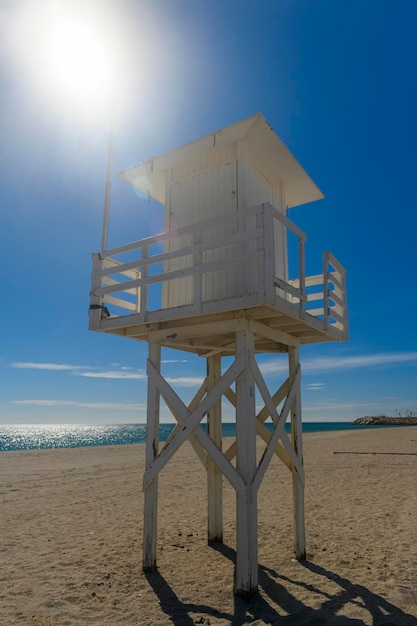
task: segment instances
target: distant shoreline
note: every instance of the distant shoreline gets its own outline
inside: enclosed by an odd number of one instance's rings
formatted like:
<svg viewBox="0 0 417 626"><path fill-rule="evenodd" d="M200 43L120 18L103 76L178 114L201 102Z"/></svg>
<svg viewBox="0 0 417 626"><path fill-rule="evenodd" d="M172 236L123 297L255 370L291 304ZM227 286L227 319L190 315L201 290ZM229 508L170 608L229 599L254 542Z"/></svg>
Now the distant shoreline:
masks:
<svg viewBox="0 0 417 626"><path fill-rule="evenodd" d="M375 416L365 416L360 418L359 418L352 422L353 425L393 425L397 426L408 425L417 425L417 417L397 417Z"/></svg>
<svg viewBox="0 0 417 626"><path fill-rule="evenodd" d="M45 449L137 444L145 444L147 428L146 424L63 424L59 425L49 424L32 425L0 425L0 452L30 449ZM303 433L348 430L356 428L349 422L303 422ZM161 444L166 441L175 427L175 423L160 423L159 436ZM236 437L236 424L227 422L222 424L222 437ZM272 430L272 423L265 423L265 427ZM285 426L287 432L290 433L290 425L288 422Z"/></svg>

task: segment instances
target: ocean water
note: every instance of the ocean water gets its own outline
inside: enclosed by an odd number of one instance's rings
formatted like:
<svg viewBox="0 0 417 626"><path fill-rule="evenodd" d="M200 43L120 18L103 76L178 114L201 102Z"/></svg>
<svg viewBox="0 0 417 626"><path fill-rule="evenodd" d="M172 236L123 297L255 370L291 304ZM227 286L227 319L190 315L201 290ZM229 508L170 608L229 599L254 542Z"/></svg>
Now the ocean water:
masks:
<svg viewBox="0 0 417 626"><path fill-rule="evenodd" d="M67 425L58 424L54 425L47 425L0 425L0 451L10 451L36 449L117 445L144 443L146 439L146 424L84 425L77 424ZM303 422L303 432L316 432L350 430L365 427L363 426L354 426L349 422ZM160 441L166 441L175 424L160 424ZM235 436L235 425L231 423L224 423L222 427L223 436ZM272 429L272 425L267 422L266 426ZM290 427L288 422L286 428L288 432Z"/></svg>

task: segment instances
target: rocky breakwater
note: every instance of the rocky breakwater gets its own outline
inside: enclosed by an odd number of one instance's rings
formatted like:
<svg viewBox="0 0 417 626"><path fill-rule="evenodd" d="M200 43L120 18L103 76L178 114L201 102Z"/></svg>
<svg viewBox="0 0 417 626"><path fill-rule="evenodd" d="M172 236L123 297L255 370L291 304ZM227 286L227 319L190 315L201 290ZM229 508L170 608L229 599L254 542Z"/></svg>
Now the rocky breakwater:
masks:
<svg viewBox="0 0 417 626"><path fill-rule="evenodd" d="M365 416L360 418L359 418L352 422L353 425L390 425L394 426L409 425L417 425L417 417L397 417L375 416Z"/></svg>

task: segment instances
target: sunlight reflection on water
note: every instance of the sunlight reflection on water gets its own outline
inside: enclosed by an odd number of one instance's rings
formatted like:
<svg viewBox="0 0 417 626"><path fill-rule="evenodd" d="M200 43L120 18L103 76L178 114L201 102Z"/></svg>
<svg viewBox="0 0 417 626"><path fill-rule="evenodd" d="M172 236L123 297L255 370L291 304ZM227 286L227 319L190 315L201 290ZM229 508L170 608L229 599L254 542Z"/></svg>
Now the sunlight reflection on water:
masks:
<svg viewBox="0 0 417 626"><path fill-rule="evenodd" d="M111 425L59 424L36 424L32 425L0 425L0 451L10 451L36 449L118 445L145 443L146 439L146 424L115 424ZM363 426L354 426L349 422L303 422L303 432L318 432L363 429ZM161 424L159 433L161 442L165 442L174 428L174 424ZM236 436L235 423L222 423L222 437ZM370 426L366 428L390 428L390 426ZM272 423L265 422L265 426L272 431ZM290 423L284 424L288 433L290 429Z"/></svg>

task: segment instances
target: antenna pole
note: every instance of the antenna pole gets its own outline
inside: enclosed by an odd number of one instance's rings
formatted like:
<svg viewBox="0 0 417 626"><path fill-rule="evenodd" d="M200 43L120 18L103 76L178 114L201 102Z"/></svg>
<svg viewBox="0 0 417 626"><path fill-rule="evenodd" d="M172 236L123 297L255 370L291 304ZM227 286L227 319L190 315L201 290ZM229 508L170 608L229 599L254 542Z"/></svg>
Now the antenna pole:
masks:
<svg viewBox="0 0 417 626"><path fill-rule="evenodd" d="M107 158L107 165L105 189L103 221L102 240L101 250L104 251L107 249L108 237L109 215L110 208L111 190L112 165L113 161L113 143L114 139L115 115L115 97L113 92L111 100L111 105L109 127L108 147Z"/></svg>

